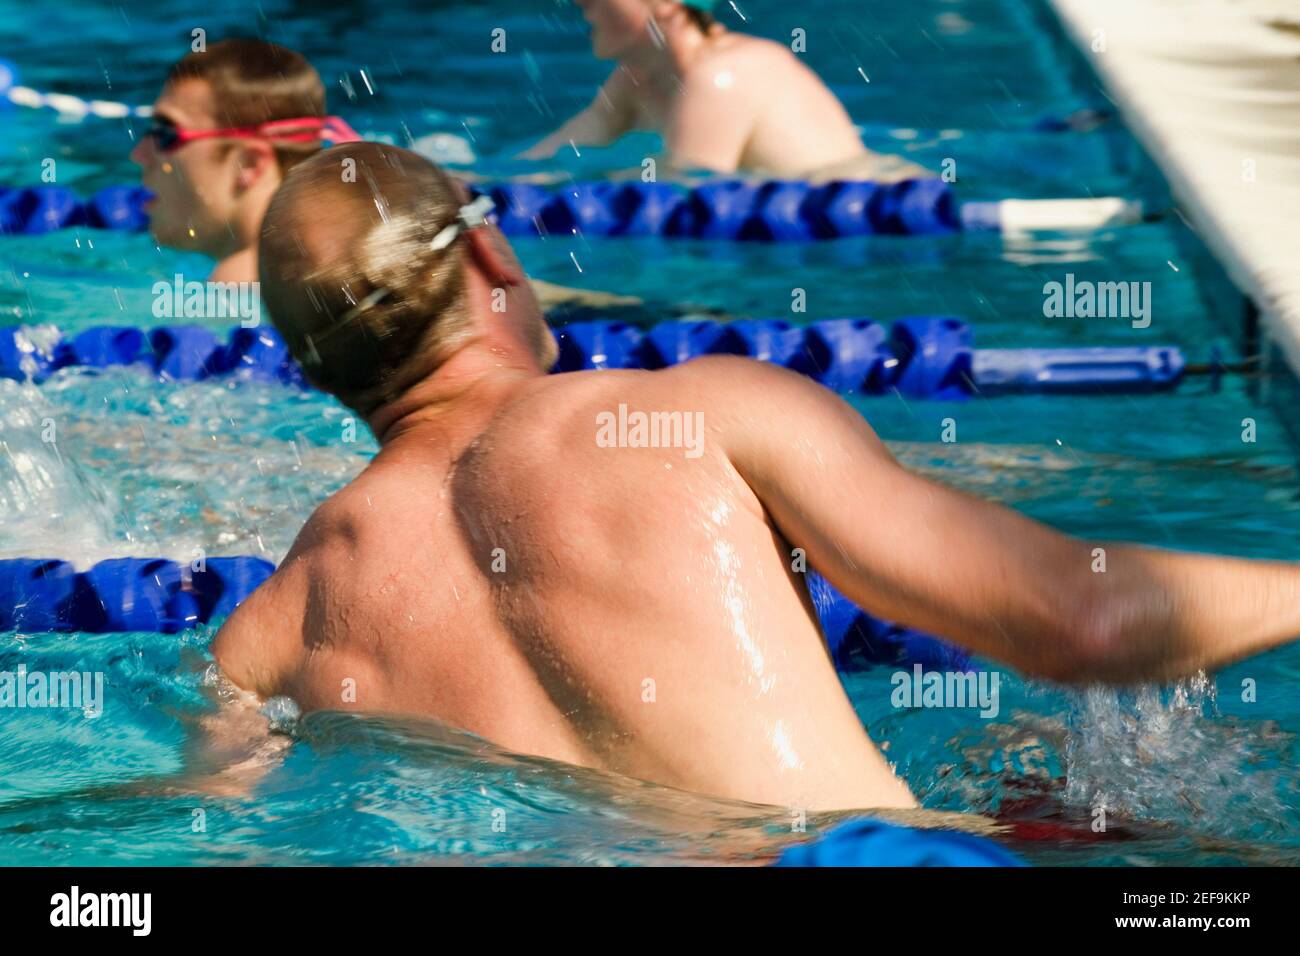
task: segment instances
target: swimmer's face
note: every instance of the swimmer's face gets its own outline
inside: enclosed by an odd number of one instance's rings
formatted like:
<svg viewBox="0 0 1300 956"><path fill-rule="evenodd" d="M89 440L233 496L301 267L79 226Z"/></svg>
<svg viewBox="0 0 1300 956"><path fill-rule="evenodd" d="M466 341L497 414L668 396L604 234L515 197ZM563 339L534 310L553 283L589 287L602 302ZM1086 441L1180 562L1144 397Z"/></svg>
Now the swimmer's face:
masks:
<svg viewBox="0 0 1300 956"><path fill-rule="evenodd" d="M151 137L142 136L129 156L141 169L142 184L156 196L145 208L150 217L150 231L160 246L199 251L220 259L239 245L233 238L231 224L239 214L241 197L250 181L250 168L266 167L255 160L259 150L273 157L268 143L213 138L189 142L170 152L162 152ZM221 126L216 118L211 87L205 80L189 79L165 87L153 106L154 115L186 129L213 129Z"/></svg>
<svg viewBox="0 0 1300 956"><path fill-rule="evenodd" d="M644 0L575 0L592 29L591 39L594 55L601 59L618 59L650 38L653 19L652 4Z"/></svg>

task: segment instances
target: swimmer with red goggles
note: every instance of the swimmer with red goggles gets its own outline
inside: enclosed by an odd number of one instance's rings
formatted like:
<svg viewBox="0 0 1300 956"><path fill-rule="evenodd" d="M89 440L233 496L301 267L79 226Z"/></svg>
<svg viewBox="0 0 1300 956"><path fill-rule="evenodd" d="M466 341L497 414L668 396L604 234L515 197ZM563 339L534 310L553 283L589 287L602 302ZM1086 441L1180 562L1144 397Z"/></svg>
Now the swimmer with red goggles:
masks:
<svg viewBox="0 0 1300 956"><path fill-rule="evenodd" d="M298 53L261 40L236 38L209 44L204 51L191 52L174 66L153 106L152 123L137 140L130 157L141 169L141 185L153 195L146 203L150 231L159 246L203 253L215 261L210 282L258 282L258 241L265 213L284 176L298 163L314 155L322 147L361 140L347 122L326 113L325 90L317 71ZM537 293L548 307L601 308L636 306L639 300L536 283Z"/></svg>
<svg viewBox="0 0 1300 956"><path fill-rule="evenodd" d="M297 52L257 39L234 38L208 44L205 50L192 51L172 67L152 108L152 121L133 147L130 158L141 168L141 185L153 195L146 205L152 235L159 246L203 253L216 262L210 281L249 282L257 281L257 245L262 219L286 172L327 145L355 141L361 138L346 122L327 113L325 86L313 66Z"/></svg>

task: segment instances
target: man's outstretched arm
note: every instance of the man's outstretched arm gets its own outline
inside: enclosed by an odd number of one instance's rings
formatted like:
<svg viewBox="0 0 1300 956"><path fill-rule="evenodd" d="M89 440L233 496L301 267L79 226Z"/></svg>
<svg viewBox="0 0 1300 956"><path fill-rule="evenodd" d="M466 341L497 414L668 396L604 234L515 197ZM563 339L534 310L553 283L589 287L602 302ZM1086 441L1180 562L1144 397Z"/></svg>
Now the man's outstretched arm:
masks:
<svg viewBox="0 0 1300 956"><path fill-rule="evenodd" d="M1060 533L999 505L983 501L906 471L893 458L860 415L838 396L795 374L743 360L719 358L693 364L711 381L728 383L710 430L791 545L806 549L808 561L848 597L874 613L936 634L1034 675L1065 681L1129 682L1172 678L1221 665L1300 637L1300 565L1156 550L1134 545L1089 543ZM1105 572L1093 572L1096 547L1105 548Z"/></svg>
<svg viewBox="0 0 1300 956"><path fill-rule="evenodd" d="M634 113L626 80L617 69L606 81L590 104L550 134L520 155L522 159L550 159L565 145L584 146L605 146L613 142L632 129Z"/></svg>

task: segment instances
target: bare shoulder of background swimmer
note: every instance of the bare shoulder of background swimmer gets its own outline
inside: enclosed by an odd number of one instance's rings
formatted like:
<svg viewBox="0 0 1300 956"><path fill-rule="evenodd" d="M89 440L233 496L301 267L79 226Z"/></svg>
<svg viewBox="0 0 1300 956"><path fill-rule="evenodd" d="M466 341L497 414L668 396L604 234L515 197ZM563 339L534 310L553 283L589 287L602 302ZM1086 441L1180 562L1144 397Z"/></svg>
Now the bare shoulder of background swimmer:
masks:
<svg viewBox="0 0 1300 956"><path fill-rule="evenodd" d="M561 149L571 144L579 146L606 146L635 128L636 106L634 93L623 70L616 67L588 106L538 143L519 155L525 159L546 159L552 157Z"/></svg>
<svg viewBox="0 0 1300 956"><path fill-rule="evenodd" d="M835 394L786 369L720 355L670 369L682 407L708 408L706 440L718 442L792 547L804 547L809 562L856 603L882 616L939 634L1029 674L1064 681L1125 683L1185 676L1285 643L1300 635L1300 565L1163 551L1133 545L1107 544L1107 573L1093 573L1093 544L1061 534L1008 509L959 492L903 470L856 411Z"/></svg>
<svg viewBox="0 0 1300 956"><path fill-rule="evenodd" d="M714 169L730 173L741 165L760 112L771 105L772 86L779 83L783 68L788 69L768 48L768 42L737 34L725 34L706 48L685 74L662 131L665 149L673 166L684 169Z"/></svg>

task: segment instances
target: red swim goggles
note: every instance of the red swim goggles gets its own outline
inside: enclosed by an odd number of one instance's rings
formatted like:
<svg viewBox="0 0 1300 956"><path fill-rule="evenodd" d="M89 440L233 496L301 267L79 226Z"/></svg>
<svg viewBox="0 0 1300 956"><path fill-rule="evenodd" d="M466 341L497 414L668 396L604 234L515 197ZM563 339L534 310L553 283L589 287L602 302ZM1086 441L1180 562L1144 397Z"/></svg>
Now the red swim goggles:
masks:
<svg viewBox="0 0 1300 956"><path fill-rule="evenodd" d="M164 117L155 117L144 135L152 138L158 151L169 154L190 142L202 139L220 138L262 139L282 143L307 143L323 141L333 144L358 141L362 138L341 118L334 116L280 119L266 122L254 126L211 129L186 129Z"/></svg>

